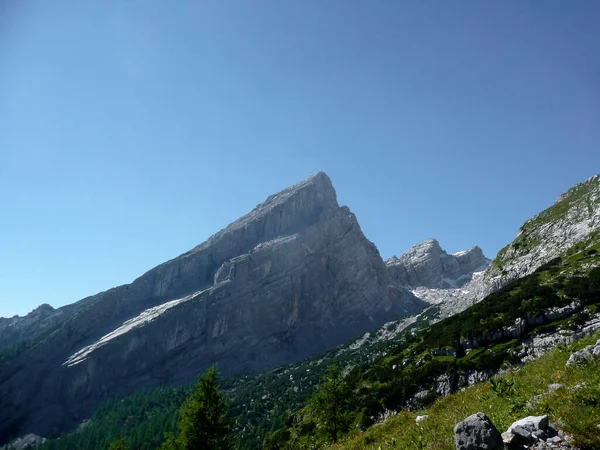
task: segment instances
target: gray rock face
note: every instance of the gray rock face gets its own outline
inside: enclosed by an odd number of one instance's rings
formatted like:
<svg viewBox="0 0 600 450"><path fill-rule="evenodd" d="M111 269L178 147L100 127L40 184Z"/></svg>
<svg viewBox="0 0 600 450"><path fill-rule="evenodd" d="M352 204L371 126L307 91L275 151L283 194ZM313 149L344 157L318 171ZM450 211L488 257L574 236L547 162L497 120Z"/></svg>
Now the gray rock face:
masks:
<svg viewBox="0 0 600 450"><path fill-rule="evenodd" d="M504 444L500 433L488 417L484 413L480 412L470 416L456 425L454 430L455 434L455 438L456 450L504 450Z"/></svg>
<svg viewBox="0 0 600 450"><path fill-rule="evenodd" d="M34 434L29 434L17 439L10 443L7 449L13 450L32 449L37 447L41 445L46 442L46 439L41 437ZM0 450L5 450L5 447L1 447Z"/></svg>
<svg viewBox="0 0 600 450"><path fill-rule="evenodd" d="M34 338L38 335L51 328L58 323L56 310L47 304L41 305L25 316L15 316L11 318L0 318L0 351L20 342L30 340Z"/></svg>
<svg viewBox="0 0 600 450"><path fill-rule="evenodd" d="M40 339L54 331L60 325L72 317L79 311L93 301L94 297L89 297L76 303L55 309L50 304L42 304L31 312L25 316L15 316L11 318L0 318L0 352L7 349L16 344L27 342L32 343Z"/></svg>
<svg viewBox="0 0 600 450"><path fill-rule="evenodd" d="M555 204L540 213L527 221L521 226L514 241L499 252L496 258L485 274L479 295L482 298L489 293L499 289L514 280L533 273L537 268L565 252L576 244L587 240L592 234L600 229L600 175L596 175L573 187L559 197Z"/></svg>
<svg viewBox="0 0 600 450"><path fill-rule="evenodd" d="M118 287L86 299L86 306L35 347L0 368L0 442L30 432L49 437L63 431L87 418L98 404L108 397L125 395L141 388L190 381L209 365L217 361L224 374L249 373L300 360L341 343L370 329L420 310L424 304L409 292L391 281L388 271L375 246L365 238L355 217L348 208L338 206L335 190L326 174L318 174L269 198L249 213L192 250L151 270L130 284Z"/></svg>
<svg viewBox="0 0 600 450"><path fill-rule="evenodd" d="M519 420L515 422L511 425L507 431L511 431L518 427L520 427L526 430L530 433L535 433L544 432L548 430L549 424L548 417L546 414L541 416L529 416Z"/></svg>
<svg viewBox="0 0 600 450"><path fill-rule="evenodd" d="M456 288L470 281L472 274L478 270L483 270L489 262L485 257L481 249L477 246L465 251L449 254L442 249L438 241L433 238L412 247L399 258L395 257L390 258L386 263L393 279L401 286L409 288L423 287L434 288Z"/></svg>
<svg viewBox="0 0 600 450"><path fill-rule="evenodd" d="M515 448L526 448L538 441L542 439L545 440L548 436L548 431L556 432L554 430L550 430L548 418L547 414L542 416L529 416L513 423L506 432L502 434L503 442L507 445L509 449Z"/></svg>

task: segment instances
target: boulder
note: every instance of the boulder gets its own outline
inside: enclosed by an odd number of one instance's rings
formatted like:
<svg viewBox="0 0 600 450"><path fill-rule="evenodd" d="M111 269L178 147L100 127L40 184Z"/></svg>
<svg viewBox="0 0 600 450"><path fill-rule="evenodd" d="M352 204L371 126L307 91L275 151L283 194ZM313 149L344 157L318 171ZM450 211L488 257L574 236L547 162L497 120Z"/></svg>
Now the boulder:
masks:
<svg viewBox="0 0 600 450"><path fill-rule="evenodd" d="M488 417L483 412L479 412L470 416L463 421L457 424L454 429L456 450L503 450L504 446L502 436Z"/></svg>
<svg viewBox="0 0 600 450"><path fill-rule="evenodd" d="M542 416L529 416L514 422L502 436L505 445L509 448L523 448L523 446L528 446L536 442L541 439L545 439L548 435L549 426L548 421L548 415Z"/></svg>
<svg viewBox="0 0 600 450"><path fill-rule="evenodd" d="M547 431L549 426L548 418L547 414L542 416L529 416L525 418L519 420L515 422L509 427L508 431L511 431L517 427L521 427L532 433L543 431Z"/></svg>

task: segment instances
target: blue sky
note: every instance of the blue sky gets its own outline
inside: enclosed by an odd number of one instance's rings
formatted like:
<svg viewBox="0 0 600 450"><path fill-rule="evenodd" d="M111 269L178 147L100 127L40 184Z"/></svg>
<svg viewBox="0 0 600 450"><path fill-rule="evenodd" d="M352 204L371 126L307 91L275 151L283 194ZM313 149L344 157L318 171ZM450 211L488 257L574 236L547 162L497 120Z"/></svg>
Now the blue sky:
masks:
<svg viewBox="0 0 600 450"><path fill-rule="evenodd" d="M197 1L136 0L70 1L0 0L0 316L24 314L43 302L59 306L131 280L152 267L195 246L275 192L322 169L331 176L340 200L355 212L367 237L376 243L384 257L400 254L416 242L435 236L449 252L479 244L490 258L513 238L521 222L552 203L557 196L572 185L600 171L600 8L598 1L556 1L532 2L319 0Z"/></svg>

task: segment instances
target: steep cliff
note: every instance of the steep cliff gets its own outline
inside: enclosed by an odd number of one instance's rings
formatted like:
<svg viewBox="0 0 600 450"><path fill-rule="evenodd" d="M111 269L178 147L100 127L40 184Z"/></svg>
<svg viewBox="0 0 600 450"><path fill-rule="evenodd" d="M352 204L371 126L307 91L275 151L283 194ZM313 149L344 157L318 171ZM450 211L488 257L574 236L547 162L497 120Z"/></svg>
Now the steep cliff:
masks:
<svg viewBox="0 0 600 450"><path fill-rule="evenodd" d="M341 343L369 329L420 310L424 304L408 291L392 281L376 247L365 238L355 217L348 208L339 206L330 179L322 172L269 198L252 211L192 250L151 270L130 284L118 287L86 299L83 307L34 347L0 367L0 443L15 435L31 432L44 436L55 435L87 418L96 406L109 396L124 395L144 387L189 381L210 364L217 362L226 374L249 373L296 361Z"/></svg>

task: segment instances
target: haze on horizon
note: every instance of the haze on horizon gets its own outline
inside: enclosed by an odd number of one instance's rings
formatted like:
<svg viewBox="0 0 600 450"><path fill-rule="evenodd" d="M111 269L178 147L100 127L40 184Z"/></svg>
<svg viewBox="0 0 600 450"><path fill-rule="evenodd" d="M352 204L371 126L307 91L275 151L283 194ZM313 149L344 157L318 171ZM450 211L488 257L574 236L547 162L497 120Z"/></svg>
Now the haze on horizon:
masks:
<svg viewBox="0 0 600 450"><path fill-rule="evenodd" d="M167 2L163 0L113 0L89 2L31 0L0 2L0 177L0 199L4 208L0 223L0 317L25 314L44 302L57 307L133 280L147 270L196 246L274 193L323 169L332 179L340 204L348 205L385 259L429 238L436 238L449 253L479 245L490 258L511 241L522 222L551 204L562 191L600 171L600 28L600 3L588 0L567 7L557 0L536 4L520 2L380 2L356 1Z"/></svg>

